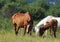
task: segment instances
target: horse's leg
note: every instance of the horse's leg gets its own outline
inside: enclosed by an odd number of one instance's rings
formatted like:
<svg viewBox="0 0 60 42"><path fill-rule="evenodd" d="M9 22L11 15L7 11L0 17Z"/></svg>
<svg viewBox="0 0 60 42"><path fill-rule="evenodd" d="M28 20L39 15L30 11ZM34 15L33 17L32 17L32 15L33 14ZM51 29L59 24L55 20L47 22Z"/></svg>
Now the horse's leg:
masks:
<svg viewBox="0 0 60 42"><path fill-rule="evenodd" d="M55 39L56 37L56 33L57 29L54 25L53 31Z"/></svg>
<svg viewBox="0 0 60 42"><path fill-rule="evenodd" d="M52 27L50 27L50 35L52 35L52 30L51 32Z"/></svg>
<svg viewBox="0 0 60 42"><path fill-rule="evenodd" d="M29 26L28 29L28 34L29 32L31 36L32 26L33 28L32 24L27 25Z"/></svg>
<svg viewBox="0 0 60 42"><path fill-rule="evenodd" d="M54 29L54 37L56 37L56 31Z"/></svg>
<svg viewBox="0 0 60 42"><path fill-rule="evenodd" d="M32 25L29 26L30 30L30 36L32 33Z"/></svg>
<svg viewBox="0 0 60 42"><path fill-rule="evenodd" d="M28 34L29 32L31 36L31 27L29 25L28 32Z"/></svg>
<svg viewBox="0 0 60 42"><path fill-rule="evenodd" d="M18 31L20 27L18 26L16 29L16 36L18 33Z"/></svg>
<svg viewBox="0 0 60 42"><path fill-rule="evenodd" d="M18 25L14 24L15 35L16 34L17 36L16 30L16 26Z"/></svg>
<svg viewBox="0 0 60 42"><path fill-rule="evenodd" d="M27 25L24 25L24 36L26 33Z"/></svg>

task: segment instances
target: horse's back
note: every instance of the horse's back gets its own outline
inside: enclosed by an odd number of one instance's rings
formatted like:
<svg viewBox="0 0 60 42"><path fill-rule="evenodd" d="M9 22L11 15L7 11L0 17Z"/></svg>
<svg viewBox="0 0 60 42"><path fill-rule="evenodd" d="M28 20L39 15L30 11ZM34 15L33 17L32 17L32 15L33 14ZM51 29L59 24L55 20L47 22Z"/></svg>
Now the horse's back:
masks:
<svg viewBox="0 0 60 42"><path fill-rule="evenodd" d="M31 19L32 20L30 15L29 12L25 12L27 13L15 13L12 17L13 24L16 23L18 25L22 25L27 24L31 21L32 23Z"/></svg>
<svg viewBox="0 0 60 42"><path fill-rule="evenodd" d="M23 16L25 15L18 13L17 13L13 15L12 18L13 23L17 23L17 24L21 22L23 22L23 18L25 18Z"/></svg>
<svg viewBox="0 0 60 42"><path fill-rule="evenodd" d="M53 17L52 16L48 16L44 18L35 26L39 26L43 24L45 25L46 21L51 21L49 20Z"/></svg>

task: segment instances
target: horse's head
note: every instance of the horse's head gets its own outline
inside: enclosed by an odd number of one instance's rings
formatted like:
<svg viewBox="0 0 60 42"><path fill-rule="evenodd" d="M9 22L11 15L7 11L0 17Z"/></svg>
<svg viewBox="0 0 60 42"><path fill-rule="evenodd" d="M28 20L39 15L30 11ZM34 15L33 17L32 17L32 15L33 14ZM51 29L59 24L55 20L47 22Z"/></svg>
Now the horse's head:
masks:
<svg viewBox="0 0 60 42"><path fill-rule="evenodd" d="M43 29L42 29L44 26L44 24L39 25L41 26L35 26L34 28L34 32L35 30L36 34L42 35L43 33L42 34L43 30L42 32Z"/></svg>
<svg viewBox="0 0 60 42"><path fill-rule="evenodd" d="M39 31L39 35L42 36L44 32L44 25L42 25L41 27L40 25Z"/></svg>
<svg viewBox="0 0 60 42"><path fill-rule="evenodd" d="M28 11L27 13L26 11L25 16L26 20L29 22L31 19L31 17Z"/></svg>

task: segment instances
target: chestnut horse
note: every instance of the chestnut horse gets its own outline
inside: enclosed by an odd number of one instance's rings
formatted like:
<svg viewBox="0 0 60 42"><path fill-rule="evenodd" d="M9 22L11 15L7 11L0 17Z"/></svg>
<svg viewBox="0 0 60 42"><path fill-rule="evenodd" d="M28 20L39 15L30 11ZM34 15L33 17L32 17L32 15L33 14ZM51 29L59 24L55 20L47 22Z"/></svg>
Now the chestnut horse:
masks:
<svg viewBox="0 0 60 42"><path fill-rule="evenodd" d="M56 19L52 19L50 22L46 22L46 25L41 26L39 31L39 35L42 36L45 30L50 29L48 28L52 29L53 33L54 33L54 37L56 37L57 26L58 22Z"/></svg>
<svg viewBox="0 0 60 42"><path fill-rule="evenodd" d="M29 13L30 12L25 12L27 13L16 13L12 16L12 20L14 27L15 33L17 36L19 28L24 28L24 36L26 32L26 31L31 34L31 32L33 25L33 20Z"/></svg>

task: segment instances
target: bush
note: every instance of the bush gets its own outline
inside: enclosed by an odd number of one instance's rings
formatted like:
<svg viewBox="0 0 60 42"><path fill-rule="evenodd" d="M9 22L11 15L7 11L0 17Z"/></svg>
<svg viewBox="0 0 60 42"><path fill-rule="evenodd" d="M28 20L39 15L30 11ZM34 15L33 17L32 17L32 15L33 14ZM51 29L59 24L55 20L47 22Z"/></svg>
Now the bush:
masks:
<svg viewBox="0 0 60 42"><path fill-rule="evenodd" d="M8 31L12 29L13 29L13 25L12 24L11 19L6 19L0 18L0 30L2 30L2 29L7 31L8 29Z"/></svg>

